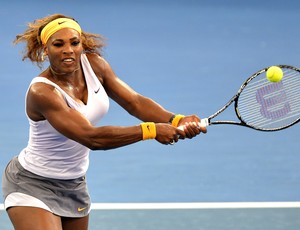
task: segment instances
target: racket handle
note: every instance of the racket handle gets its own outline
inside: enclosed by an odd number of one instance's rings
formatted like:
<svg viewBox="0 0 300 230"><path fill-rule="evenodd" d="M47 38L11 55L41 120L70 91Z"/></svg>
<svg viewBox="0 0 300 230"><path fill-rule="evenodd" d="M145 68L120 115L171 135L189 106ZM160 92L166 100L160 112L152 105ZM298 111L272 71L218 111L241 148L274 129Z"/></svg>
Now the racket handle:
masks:
<svg viewBox="0 0 300 230"><path fill-rule="evenodd" d="M208 118L203 118L205 119L200 119L202 120L198 123L200 127L205 127L209 126L209 123ZM184 130L184 125L182 125L176 128L179 128L177 129Z"/></svg>
<svg viewBox="0 0 300 230"><path fill-rule="evenodd" d="M200 123L199 123L201 127L205 127L209 126L209 122L208 118L204 118L202 119L201 119Z"/></svg>

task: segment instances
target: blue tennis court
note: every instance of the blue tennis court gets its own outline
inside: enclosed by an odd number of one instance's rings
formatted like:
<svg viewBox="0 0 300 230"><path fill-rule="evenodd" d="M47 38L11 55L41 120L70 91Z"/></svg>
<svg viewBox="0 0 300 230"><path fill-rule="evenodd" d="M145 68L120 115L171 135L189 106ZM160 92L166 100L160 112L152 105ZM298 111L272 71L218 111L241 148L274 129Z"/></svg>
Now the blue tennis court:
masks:
<svg viewBox="0 0 300 230"><path fill-rule="evenodd" d="M286 64L300 67L299 56L300 51L298 26L300 5L298 1L227 1L165 0L91 1L87 4L67 0L46 2L30 0L21 2L6 1L1 4L0 14L2 29L0 36L0 46L2 53L0 73L2 103L0 117L0 171L2 172L8 161L26 146L28 137L28 126L24 110L24 98L29 81L41 71L28 61L21 62L21 46L13 47L12 42L16 34L23 32L26 23L51 13L62 13L75 17L86 31L102 34L108 41L103 55L110 63L117 75L139 92L154 99L169 110L183 114L197 114L203 118L213 113L227 102L236 92L245 79L262 68L278 64ZM147 141L115 150L91 152L91 160L87 178L92 199L94 204L161 203L241 203L289 202L298 204L300 200L300 166L299 139L300 123L290 128L279 132L266 133L240 127L225 125L209 127L208 133L191 140L182 141L173 146L163 146L154 141ZM179 209L175 207L171 209L94 209L91 214L90 229L258 229L299 229L299 207L257 208L215 208ZM111 101L110 112L99 125L130 125L139 123ZM13 229L5 212L0 210L0 230ZM222 117L232 118L232 110L228 110Z"/></svg>

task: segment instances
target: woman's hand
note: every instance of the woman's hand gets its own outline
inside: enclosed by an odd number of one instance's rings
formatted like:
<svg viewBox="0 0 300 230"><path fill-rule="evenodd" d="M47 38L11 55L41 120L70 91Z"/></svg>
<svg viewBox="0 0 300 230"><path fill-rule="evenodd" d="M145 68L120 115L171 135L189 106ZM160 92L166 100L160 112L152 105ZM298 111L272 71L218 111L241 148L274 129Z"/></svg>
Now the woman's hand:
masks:
<svg viewBox="0 0 300 230"><path fill-rule="evenodd" d="M179 121L178 125L178 129L183 130L185 134L180 136L180 139L184 139L185 137L190 138L192 138L200 134L201 133L206 133L207 131L206 127L200 126L199 121L200 123L200 119L198 116L194 115L188 115L190 116L186 116Z"/></svg>
<svg viewBox="0 0 300 230"><path fill-rule="evenodd" d="M156 137L155 139L159 142L163 144L173 144L179 141L179 137L184 136L185 136L185 131L183 130L181 130L167 123L156 123Z"/></svg>

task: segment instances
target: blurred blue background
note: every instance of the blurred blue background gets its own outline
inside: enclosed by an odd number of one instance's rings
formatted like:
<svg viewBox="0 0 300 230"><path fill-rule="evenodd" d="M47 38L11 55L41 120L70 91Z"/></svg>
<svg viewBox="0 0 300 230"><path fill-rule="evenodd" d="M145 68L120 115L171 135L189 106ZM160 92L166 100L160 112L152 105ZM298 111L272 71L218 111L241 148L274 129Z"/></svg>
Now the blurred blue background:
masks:
<svg viewBox="0 0 300 230"><path fill-rule="evenodd" d="M300 3L296 1L207 1L186 0L116 1L68 1L11 1L1 2L0 17L1 21L0 46L1 51L0 86L1 109L0 118L0 167L1 173L10 159L26 146L28 137L28 124L24 111L24 97L30 80L39 74L40 70L30 62L21 60L22 45L13 46L12 42L17 34L24 31L27 23L52 13L62 13L74 17L85 31L102 34L107 40L107 46L104 51L104 57L109 61L117 75L139 92L154 99L170 111L183 114L197 114L201 117L206 117L215 112L234 95L245 79L258 70L271 65L282 64L300 66L299 59L300 48L299 37ZM146 141L122 148L108 151L92 151L90 157L91 161L88 173L89 188L93 202L203 202L242 201L300 201L300 179L299 124L279 132L267 133L236 126L210 126L207 133L191 140L182 141L173 146L164 146L155 141ZM112 101L110 111L100 125L134 125L141 122L131 117ZM234 119L232 109L223 115Z"/></svg>

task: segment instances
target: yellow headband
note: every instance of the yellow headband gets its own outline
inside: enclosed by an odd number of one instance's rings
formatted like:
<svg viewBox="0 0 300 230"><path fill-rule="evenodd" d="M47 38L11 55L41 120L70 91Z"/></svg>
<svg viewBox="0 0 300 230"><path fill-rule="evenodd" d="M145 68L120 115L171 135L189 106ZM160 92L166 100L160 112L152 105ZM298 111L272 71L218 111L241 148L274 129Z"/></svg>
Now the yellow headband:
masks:
<svg viewBox="0 0 300 230"><path fill-rule="evenodd" d="M54 20L49 23L42 29L40 37L43 44L46 44L51 35L52 35L59 30L65 28L70 28L75 30L78 31L79 34L81 34L81 28L80 26L75 20L67 18L59 18Z"/></svg>

